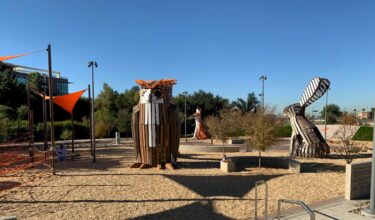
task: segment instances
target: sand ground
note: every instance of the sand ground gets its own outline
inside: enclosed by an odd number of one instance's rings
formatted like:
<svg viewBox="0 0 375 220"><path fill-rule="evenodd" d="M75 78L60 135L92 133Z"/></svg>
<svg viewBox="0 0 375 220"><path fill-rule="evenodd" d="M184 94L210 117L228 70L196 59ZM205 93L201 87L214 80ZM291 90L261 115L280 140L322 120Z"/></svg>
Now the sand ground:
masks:
<svg viewBox="0 0 375 220"><path fill-rule="evenodd" d="M345 161L341 159L306 159L300 160L311 165L311 169L308 173L292 174L287 170L249 167L240 167L238 172L227 174L220 172L219 167L220 153L204 153L182 152L179 161L179 169L172 171L159 171L155 169L142 170L128 168L135 158L130 142L119 146L103 146L98 148L98 162L93 164L88 156L87 150L79 149L83 158L73 161L67 161L57 164L57 175L52 175L46 170L30 170L19 175L29 178L29 182L20 187L0 193L0 216L7 215L15 215L20 219L252 219L254 215L255 182L259 180L266 180L269 187L269 213L275 212L277 207L277 200L281 198L305 201L308 204L343 196L344 190ZM265 152L263 155L274 156L286 155L287 152ZM257 155L257 151L246 153L229 153L228 156L241 155ZM18 177L0 177L0 181L16 181ZM263 199L259 203L259 215L264 214ZM259 198L264 199L264 187L259 187ZM36 174L33 179L30 179L32 173Z"/></svg>

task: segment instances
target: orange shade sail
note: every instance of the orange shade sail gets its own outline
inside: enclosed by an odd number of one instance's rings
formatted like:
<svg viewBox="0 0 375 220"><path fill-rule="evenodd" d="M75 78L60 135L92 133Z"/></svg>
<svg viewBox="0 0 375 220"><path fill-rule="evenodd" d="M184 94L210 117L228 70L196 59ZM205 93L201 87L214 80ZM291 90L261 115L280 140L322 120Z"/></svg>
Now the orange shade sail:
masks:
<svg viewBox="0 0 375 220"><path fill-rule="evenodd" d="M0 61L4 61L20 57L30 55L32 52L28 53L22 54L7 56L0 56Z"/></svg>
<svg viewBox="0 0 375 220"><path fill-rule="evenodd" d="M60 96L54 96L53 99L53 103L59 106L69 113L72 114L74 108L77 102L82 95L87 89L83 90L68 94ZM47 100L51 98L49 96L45 96L46 101ZM43 97L43 95L38 93L40 95Z"/></svg>

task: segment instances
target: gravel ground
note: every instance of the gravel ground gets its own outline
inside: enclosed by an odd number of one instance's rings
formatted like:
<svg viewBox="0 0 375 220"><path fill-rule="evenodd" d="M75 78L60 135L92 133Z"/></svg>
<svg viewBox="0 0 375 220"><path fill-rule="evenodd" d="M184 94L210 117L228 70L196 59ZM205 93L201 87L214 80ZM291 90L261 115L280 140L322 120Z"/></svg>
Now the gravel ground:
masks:
<svg viewBox="0 0 375 220"><path fill-rule="evenodd" d="M310 172L299 174L290 174L288 170L250 167L240 167L239 172L228 174L222 173L219 168L220 153L204 153L182 152L179 161L179 169L172 171L159 171L155 169L140 170L128 168L134 160L132 149L129 144L118 146L98 147L98 163L92 164L85 150L80 151L82 158L75 161L67 161L57 164L57 176L50 175L47 170L43 171L27 171L24 175L37 172L36 178L15 189L0 192L0 216L7 215L15 215L20 219L205 219L249 219L254 217L254 183L259 180L266 180L269 187L269 213L275 213L277 206L277 199L281 198L305 201L309 204L344 195L344 170L345 162L341 159L306 159L300 160L312 166ZM263 152L267 156L285 156L287 152ZM231 153L227 156L242 155L257 155L256 151L247 153ZM0 177L0 182L15 180L15 177ZM259 214L264 214L263 200L259 204ZM264 189L260 186L259 197L263 198ZM285 204L284 208L290 207Z"/></svg>

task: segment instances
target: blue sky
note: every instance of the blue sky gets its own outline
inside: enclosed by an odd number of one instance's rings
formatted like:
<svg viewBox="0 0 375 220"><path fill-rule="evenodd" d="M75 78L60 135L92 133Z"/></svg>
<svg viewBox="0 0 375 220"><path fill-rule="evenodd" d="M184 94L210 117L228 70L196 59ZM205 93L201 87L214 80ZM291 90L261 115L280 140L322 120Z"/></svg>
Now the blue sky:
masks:
<svg viewBox="0 0 375 220"><path fill-rule="evenodd" d="M207 0L142 0L124 1L104 0L100 1L14 0L3 0L1 6L0 55L11 55L46 48L48 43L52 43L53 61L53 69L60 71L73 82L69 91L75 91L86 87L90 80L90 72L86 65L89 60L97 60L99 67L96 71L96 91L100 90L104 81L117 90L122 91L135 85L134 79L148 79L175 78L179 81L174 90L174 95L184 91L192 92L201 89L232 99L243 97L250 91L261 93L261 83L259 78L263 73L269 77L266 83L266 103L279 109L298 101L305 87L314 76L321 76L330 79L332 83L329 98L329 103L335 103L348 110L375 107L375 2L370 0L351 1L319 0L258 0L211 1ZM39 53L29 56L12 60L11 63L47 69L47 53ZM321 99L309 109L321 109L325 99Z"/></svg>

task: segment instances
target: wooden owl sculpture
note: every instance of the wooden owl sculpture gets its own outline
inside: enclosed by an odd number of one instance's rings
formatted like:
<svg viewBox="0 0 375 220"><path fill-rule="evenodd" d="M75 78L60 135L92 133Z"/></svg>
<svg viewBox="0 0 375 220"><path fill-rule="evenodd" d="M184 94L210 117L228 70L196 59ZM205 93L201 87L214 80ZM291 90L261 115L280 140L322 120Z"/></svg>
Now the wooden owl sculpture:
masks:
<svg viewBox="0 0 375 220"><path fill-rule="evenodd" d="M299 103L293 104L289 106L284 109L284 114L290 118L292 129L292 133L289 152L290 156L311 157L324 157L329 156L330 150L328 145L317 127L305 117L305 109L311 104L317 100L324 95L329 88L330 84L329 80L324 78L316 77L309 84L306 88L301 98Z"/></svg>
<svg viewBox="0 0 375 220"><path fill-rule="evenodd" d="M137 162L130 167L135 168L145 168L156 167L159 169L167 169L172 170L176 167L179 145L180 125L179 127L178 113L176 106L172 104L172 87L177 81L173 79L163 79L158 81L154 80L149 81L139 80L135 81L140 85L140 99L139 104L133 107L132 124L132 133L136 155Z"/></svg>

